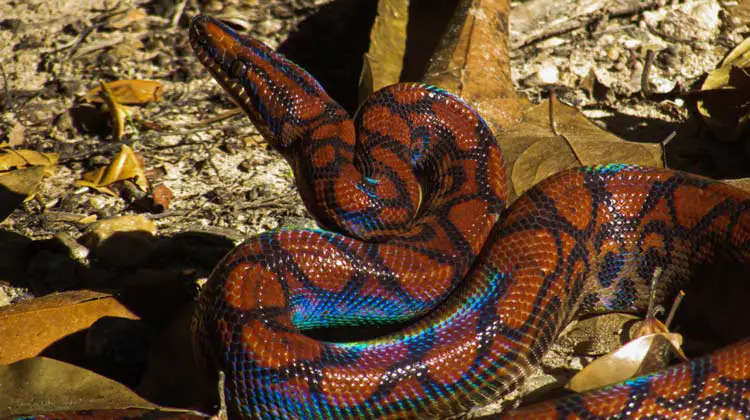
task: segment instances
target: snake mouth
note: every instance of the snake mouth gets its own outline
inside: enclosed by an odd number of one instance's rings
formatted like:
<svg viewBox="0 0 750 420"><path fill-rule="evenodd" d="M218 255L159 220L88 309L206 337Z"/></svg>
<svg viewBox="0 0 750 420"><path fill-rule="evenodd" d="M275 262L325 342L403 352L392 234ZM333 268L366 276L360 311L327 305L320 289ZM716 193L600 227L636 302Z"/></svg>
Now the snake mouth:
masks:
<svg viewBox="0 0 750 420"><path fill-rule="evenodd" d="M259 111L260 101L250 80L255 71L254 56L266 54L266 50L254 40L241 36L230 27L217 19L202 15L198 15L192 19L189 31L189 41L196 57L228 94L235 104L239 105L248 116L259 131L266 139L273 139L273 134L269 126L268 118Z"/></svg>

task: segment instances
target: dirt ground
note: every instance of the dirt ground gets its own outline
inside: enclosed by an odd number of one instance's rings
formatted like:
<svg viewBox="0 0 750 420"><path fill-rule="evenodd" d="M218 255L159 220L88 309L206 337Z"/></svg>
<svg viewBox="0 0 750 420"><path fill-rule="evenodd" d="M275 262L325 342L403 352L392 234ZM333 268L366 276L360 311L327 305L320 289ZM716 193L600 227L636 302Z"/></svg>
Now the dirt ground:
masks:
<svg viewBox="0 0 750 420"><path fill-rule="evenodd" d="M232 108L231 102L194 57L187 41L189 18L201 12L224 18L292 58L316 75L333 96L354 112L361 59L368 46L369 29L376 12L375 0L186 1L158 0L0 0L0 139L21 136L15 147L60 154L55 174L44 180L35 198L22 204L0 224L0 305L55 291L88 288L118 289L128 278L166 270L183 282L205 277L221 256L241 239L280 226L314 226L296 191L290 169L278 154L268 148L246 118L238 116L208 121ZM533 0L514 4L511 16L512 70L519 92L537 102L555 86L559 98L580 108L596 123L627 140L658 143L668 139L667 161L670 166L719 178L744 177L750 172L746 141L722 142L703 124L691 101L675 95L662 100L645 99L641 87L647 49L658 51L650 70L648 84L655 93L686 92L700 87L700 82L748 32L736 5L709 0L677 2L624 2L619 9L604 1ZM124 143L141 155L152 185L164 185L172 194L168 208L156 211L143 203L137 191L118 191L111 196L75 183L84 173L108 164ZM133 121L121 140L114 141L107 113L81 99L101 82L124 79L153 79L164 85L161 101L133 107ZM111 252L99 254L80 245L94 214L98 220L134 213L153 223L157 237L127 241Z"/></svg>

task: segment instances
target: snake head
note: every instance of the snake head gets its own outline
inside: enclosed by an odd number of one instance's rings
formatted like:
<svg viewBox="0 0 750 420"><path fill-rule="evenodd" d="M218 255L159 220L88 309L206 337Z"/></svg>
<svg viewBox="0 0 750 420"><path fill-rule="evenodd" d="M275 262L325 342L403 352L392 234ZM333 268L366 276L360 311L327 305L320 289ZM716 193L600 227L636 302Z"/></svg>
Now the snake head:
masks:
<svg viewBox="0 0 750 420"><path fill-rule="evenodd" d="M333 102L318 82L307 72L258 40L242 35L219 20L206 16L198 15L192 21L189 33L191 45L197 57L230 96L244 111L265 138L275 147L285 148L306 135L312 122Z"/></svg>

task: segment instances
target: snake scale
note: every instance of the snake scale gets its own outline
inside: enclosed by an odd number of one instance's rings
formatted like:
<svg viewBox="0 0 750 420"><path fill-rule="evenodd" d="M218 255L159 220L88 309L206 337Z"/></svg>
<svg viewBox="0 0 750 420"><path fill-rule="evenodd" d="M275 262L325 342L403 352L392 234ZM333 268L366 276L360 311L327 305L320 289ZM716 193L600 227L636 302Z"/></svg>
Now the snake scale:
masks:
<svg viewBox="0 0 750 420"><path fill-rule="evenodd" d="M676 171L615 164L566 170L539 183L505 210L505 164L494 136L480 115L461 99L439 88L418 84L398 84L372 94L352 119L307 72L258 41L239 34L218 20L198 15L191 24L190 39L197 58L247 114L267 140L291 161L302 197L326 230L283 229L265 233L242 243L220 262L202 291L194 317L194 343L199 359L226 375L225 390L230 418L304 419L353 418L447 418L516 390L566 324L583 315L606 311L643 312L648 304L650 280L657 269L662 271L656 294L662 302L691 282L720 281L699 275L715 265L732 265L744 280L750 273L750 195L728 185ZM503 418L597 419L750 418L750 340L745 338L718 351L657 373L597 391L556 400L505 414ZM375 339L355 342L323 342L302 332L323 327L366 327L385 323L406 323L404 328Z"/></svg>

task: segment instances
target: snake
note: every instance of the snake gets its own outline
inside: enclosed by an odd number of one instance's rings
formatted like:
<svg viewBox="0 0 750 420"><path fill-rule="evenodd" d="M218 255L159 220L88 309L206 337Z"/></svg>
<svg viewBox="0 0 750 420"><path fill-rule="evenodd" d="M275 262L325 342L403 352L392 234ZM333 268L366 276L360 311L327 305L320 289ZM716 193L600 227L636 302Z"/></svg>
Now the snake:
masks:
<svg viewBox="0 0 750 420"><path fill-rule="evenodd" d="M505 163L491 128L469 104L445 90L422 84L398 84L380 89L364 100L353 119L308 72L257 40L240 34L219 20L200 15L191 21L190 42L197 58L246 114L268 142L290 161L301 196L324 229L279 229L251 238L229 253L216 267L202 291L194 318L194 339L198 357L226 374L224 393L235 418L445 418L492 401L518 388L566 324L578 317L604 311L643 312L652 293L663 300L696 279L701 269L731 261L746 277L750 269L750 195L734 187L677 171L616 163L571 169L551 176L522 195L506 210ZM750 418L750 341L744 339L711 355L584 397L571 397L533 408L535 414L553 418ZM397 323L396 331L361 341L324 341L304 332L315 328L365 327ZM648 289L657 269L660 273L656 290Z"/></svg>
<svg viewBox="0 0 750 420"><path fill-rule="evenodd" d="M566 325L582 316L613 311L644 313L652 296L663 303L684 287L719 281L704 274L713 267L733 268L741 282L750 278L750 194L730 185L674 170L615 163L573 168L551 176L524 193L507 209L506 165L493 132L478 112L455 94L426 84L402 83L380 89L363 101L353 119L308 72L256 39L240 34L219 20L201 15L194 17L188 33L196 57L246 114L264 138L290 162L302 199L319 222L321 229L276 229L246 240L222 259L201 290L192 322L195 356L210 376L221 370L229 419L452 418L518 390ZM506 412L495 418L603 419L750 418L750 339L741 336L736 342L699 358L619 384ZM356 331L385 325L391 327L377 337L350 341L317 339L309 330L343 328ZM140 418L146 415L136 410L121 418Z"/></svg>

